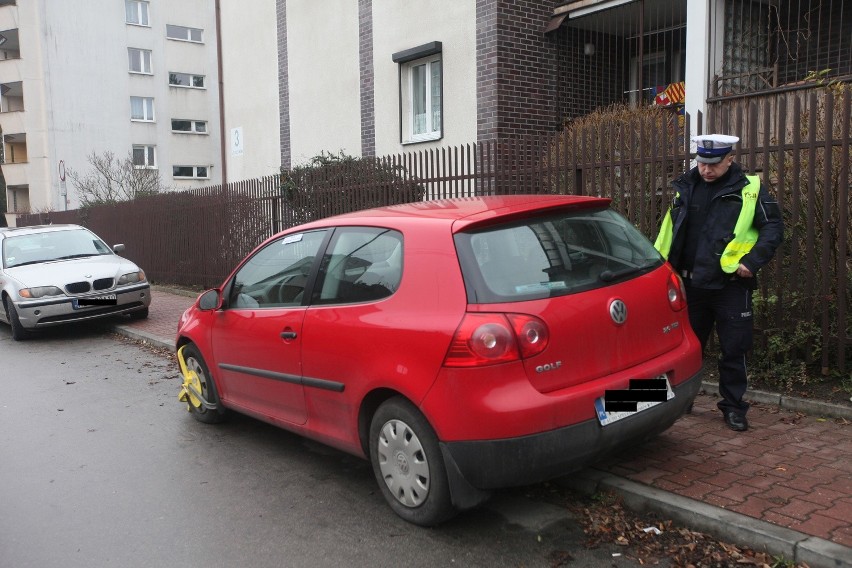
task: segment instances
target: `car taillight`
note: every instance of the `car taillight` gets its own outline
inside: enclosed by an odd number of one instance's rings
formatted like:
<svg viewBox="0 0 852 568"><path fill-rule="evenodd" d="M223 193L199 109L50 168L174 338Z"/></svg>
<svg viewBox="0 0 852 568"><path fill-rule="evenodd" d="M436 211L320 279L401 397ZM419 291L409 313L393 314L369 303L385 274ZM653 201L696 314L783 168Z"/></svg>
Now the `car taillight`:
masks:
<svg viewBox="0 0 852 568"><path fill-rule="evenodd" d="M541 353L547 346L549 339L549 333L543 321L534 316L522 314L483 313L467 313L456 331L443 364L449 367L469 367L490 365L528 358Z"/></svg>
<svg viewBox="0 0 852 568"><path fill-rule="evenodd" d="M670 275L668 283L668 299L673 310L678 311L683 310L686 306L686 295L684 286L682 281L676 273L672 272Z"/></svg>

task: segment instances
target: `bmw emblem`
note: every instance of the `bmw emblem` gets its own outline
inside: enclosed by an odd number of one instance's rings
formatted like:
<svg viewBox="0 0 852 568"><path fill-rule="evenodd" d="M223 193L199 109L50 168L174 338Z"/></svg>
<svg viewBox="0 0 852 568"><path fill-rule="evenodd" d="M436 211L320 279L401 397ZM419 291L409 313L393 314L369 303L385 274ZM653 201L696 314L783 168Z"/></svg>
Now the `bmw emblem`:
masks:
<svg viewBox="0 0 852 568"><path fill-rule="evenodd" d="M613 322L617 325L621 325L625 323L627 318L627 307L623 301L619 299L616 299L611 302L609 306L609 312Z"/></svg>

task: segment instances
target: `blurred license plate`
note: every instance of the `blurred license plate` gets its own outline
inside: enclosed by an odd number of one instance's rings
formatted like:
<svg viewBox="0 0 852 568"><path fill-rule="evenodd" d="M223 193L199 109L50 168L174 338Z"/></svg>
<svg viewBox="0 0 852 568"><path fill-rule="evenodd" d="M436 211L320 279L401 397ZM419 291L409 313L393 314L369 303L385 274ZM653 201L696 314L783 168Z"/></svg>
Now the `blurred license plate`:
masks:
<svg viewBox="0 0 852 568"><path fill-rule="evenodd" d="M635 410L606 410L606 397L601 397L595 400L595 407L597 418L602 426L627 418L673 398L675 396L665 373L647 381L631 381L637 384L629 389L618 391L613 391L612 399L615 393L620 394L619 399L632 399L635 403ZM654 384L654 388L649 389L644 386L645 382ZM656 398L661 400L640 400L643 398ZM629 394L634 392L635 396Z"/></svg>
<svg viewBox="0 0 852 568"><path fill-rule="evenodd" d="M117 304L117 299L115 294L110 294L101 296L82 298L76 298L72 299L72 305L73 309L78 309L84 307L94 306L115 305Z"/></svg>

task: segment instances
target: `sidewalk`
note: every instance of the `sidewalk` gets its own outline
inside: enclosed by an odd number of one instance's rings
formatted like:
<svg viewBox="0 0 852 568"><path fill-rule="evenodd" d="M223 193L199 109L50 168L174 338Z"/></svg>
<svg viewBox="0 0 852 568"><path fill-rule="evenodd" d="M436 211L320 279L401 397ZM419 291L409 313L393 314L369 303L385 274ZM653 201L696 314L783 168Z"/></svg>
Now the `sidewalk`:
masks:
<svg viewBox="0 0 852 568"><path fill-rule="evenodd" d="M852 566L852 414L849 408L787 399L785 407L808 411L809 415L779 407L779 396L766 393L747 394L754 405L749 413L750 430L740 434L727 429L715 405L715 386L706 382L705 390L696 400L693 413L680 419L671 429L649 442L564 479L564 483L587 493L607 489L617 491L629 507L639 510L654 510L689 527L750 548L807 564L814 568L833 566ZM173 289L154 288L148 320L118 323L116 332L172 350L179 317L196 299Z"/></svg>

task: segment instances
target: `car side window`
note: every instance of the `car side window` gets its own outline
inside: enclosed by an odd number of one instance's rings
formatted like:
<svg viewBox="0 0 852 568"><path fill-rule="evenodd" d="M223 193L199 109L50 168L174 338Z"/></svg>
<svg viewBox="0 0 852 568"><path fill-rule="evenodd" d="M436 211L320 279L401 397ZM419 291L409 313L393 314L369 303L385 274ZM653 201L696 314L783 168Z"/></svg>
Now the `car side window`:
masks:
<svg viewBox="0 0 852 568"><path fill-rule="evenodd" d="M327 231L321 230L288 235L272 242L254 254L236 273L230 293L230 307L249 309L287 307L301 305L305 288L311 269Z"/></svg>
<svg viewBox="0 0 852 568"><path fill-rule="evenodd" d="M322 260L319 278L312 303L319 304L352 303L378 300L392 295L397 289L402 278L403 260L403 239L401 233L393 230L373 227L346 227L337 229Z"/></svg>

